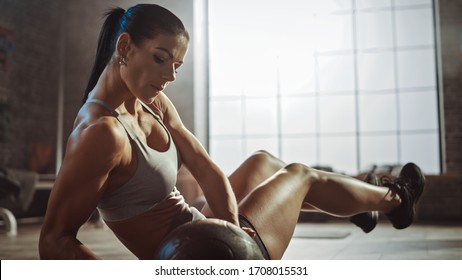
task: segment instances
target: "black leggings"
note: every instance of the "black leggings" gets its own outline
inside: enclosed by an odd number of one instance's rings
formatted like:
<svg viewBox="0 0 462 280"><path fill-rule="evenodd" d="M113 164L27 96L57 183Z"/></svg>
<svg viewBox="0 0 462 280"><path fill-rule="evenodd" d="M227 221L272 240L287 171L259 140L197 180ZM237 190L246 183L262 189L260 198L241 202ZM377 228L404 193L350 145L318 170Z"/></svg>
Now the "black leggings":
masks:
<svg viewBox="0 0 462 280"><path fill-rule="evenodd" d="M270 260L270 257L268 252L265 246L258 233L254 227L247 218L241 215L239 215L239 223L241 227L245 227L250 228L256 232L256 236L253 238L254 240L257 244L261 251L263 256L266 260Z"/></svg>

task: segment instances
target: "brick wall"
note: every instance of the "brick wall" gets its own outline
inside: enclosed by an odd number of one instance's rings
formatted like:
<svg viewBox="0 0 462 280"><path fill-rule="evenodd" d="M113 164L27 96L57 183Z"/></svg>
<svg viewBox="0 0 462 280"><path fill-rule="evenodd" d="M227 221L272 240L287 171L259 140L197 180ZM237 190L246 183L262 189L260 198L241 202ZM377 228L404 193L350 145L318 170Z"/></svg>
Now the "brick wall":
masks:
<svg viewBox="0 0 462 280"><path fill-rule="evenodd" d="M444 123L446 160L445 161L447 172L453 172L462 174L462 1L438 0L439 6L442 62L442 69L443 77L442 81L443 91L443 98L442 103L444 110Z"/></svg>
<svg viewBox="0 0 462 280"><path fill-rule="evenodd" d="M44 146L52 147L52 152L56 142L56 105L59 68L58 58L59 36L60 0L48 0L44 6L43 1L22 0L24 1L0 0L0 26L14 32L12 39L13 51L10 58L11 66L8 70L0 70L0 101L8 105L12 121L7 133L11 136L9 140L0 144L0 165L15 168L26 168L30 165L29 158L29 149L38 144L43 147L40 152L44 152ZM48 154L51 160L42 171L47 172L54 172L54 159L52 154Z"/></svg>
<svg viewBox="0 0 462 280"><path fill-rule="evenodd" d="M427 176L426 181L426 189L418 206L417 217L419 221L453 221L462 222L462 176L455 174L445 174L438 176Z"/></svg>
<svg viewBox="0 0 462 280"><path fill-rule="evenodd" d="M449 0L436 0L439 12L439 23L440 28L442 76L442 98L441 103L443 110L442 114L444 137L444 144L443 149L444 157L445 173L440 176L428 176L427 181L426 190L423 195L419 207L418 219L422 221L453 221L462 222L462 2Z"/></svg>

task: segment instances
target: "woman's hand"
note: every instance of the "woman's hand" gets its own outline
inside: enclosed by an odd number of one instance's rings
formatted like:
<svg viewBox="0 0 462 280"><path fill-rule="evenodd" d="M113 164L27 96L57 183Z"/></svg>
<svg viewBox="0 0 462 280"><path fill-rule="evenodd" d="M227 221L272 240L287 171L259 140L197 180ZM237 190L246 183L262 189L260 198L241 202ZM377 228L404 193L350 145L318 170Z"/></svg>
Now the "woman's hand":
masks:
<svg viewBox="0 0 462 280"><path fill-rule="evenodd" d="M256 236L256 231L248 227L240 227L248 234L249 234L250 237L255 238Z"/></svg>

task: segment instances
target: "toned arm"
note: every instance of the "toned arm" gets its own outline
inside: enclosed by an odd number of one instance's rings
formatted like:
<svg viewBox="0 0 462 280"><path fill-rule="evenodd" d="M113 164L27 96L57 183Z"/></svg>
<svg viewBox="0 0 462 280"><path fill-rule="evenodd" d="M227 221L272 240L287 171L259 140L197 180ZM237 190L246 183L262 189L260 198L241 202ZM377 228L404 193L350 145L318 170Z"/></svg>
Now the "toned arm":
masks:
<svg viewBox="0 0 462 280"><path fill-rule="evenodd" d="M75 129L68 141L66 154L61 168L51 193L46 214L39 241L39 251L41 259L97 259L97 256L77 240L76 235L81 225L85 223L88 218L95 209L104 191L104 185L111 171L119 164L124 145L123 137L121 137L121 131L113 124L109 118L102 118L95 123L85 128Z"/></svg>
<svg viewBox="0 0 462 280"><path fill-rule="evenodd" d="M183 162L197 181L201 187L208 203L216 218L227 220L237 225L238 224L237 213L238 213L236 200L229 181L227 177L211 159L206 151L197 139L183 124L176 109L169 99L164 94L160 94L153 104L158 109L162 111L164 122L171 134L180 153Z"/></svg>

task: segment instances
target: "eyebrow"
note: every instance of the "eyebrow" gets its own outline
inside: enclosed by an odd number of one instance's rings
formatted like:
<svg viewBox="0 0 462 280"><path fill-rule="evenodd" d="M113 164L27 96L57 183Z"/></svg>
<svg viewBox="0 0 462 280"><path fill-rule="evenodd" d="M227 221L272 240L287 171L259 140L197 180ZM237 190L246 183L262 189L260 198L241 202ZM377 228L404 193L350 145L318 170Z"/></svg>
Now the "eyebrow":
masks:
<svg viewBox="0 0 462 280"><path fill-rule="evenodd" d="M174 57L172 53L168 50L164 48L160 47L155 48L163 51L167 53L172 60ZM183 61L179 61L178 63L183 64Z"/></svg>

